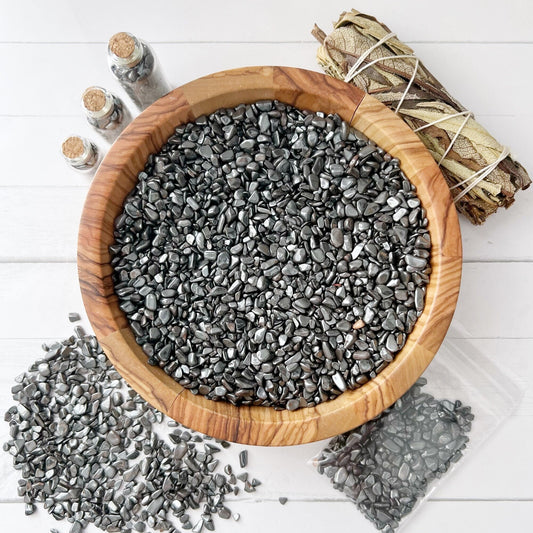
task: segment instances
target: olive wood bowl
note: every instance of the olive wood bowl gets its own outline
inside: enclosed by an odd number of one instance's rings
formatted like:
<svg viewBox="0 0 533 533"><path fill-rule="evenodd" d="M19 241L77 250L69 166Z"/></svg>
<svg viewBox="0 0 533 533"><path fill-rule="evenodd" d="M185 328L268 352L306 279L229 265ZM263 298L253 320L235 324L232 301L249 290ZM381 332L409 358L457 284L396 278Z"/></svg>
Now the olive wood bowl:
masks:
<svg viewBox="0 0 533 533"><path fill-rule="evenodd" d="M81 218L78 246L78 266L81 291L89 319L105 352L120 374L149 403L172 418L190 428L221 439L249 444L274 446L301 444L327 438L354 428L375 417L399 398L411 387L432 360L446 333L456 305L461 277L462 249L458 218L448 187L432 157L417 137L401 119L379 102L356 87L316 72L286 67L250 67L216 73L193 81L174 90L151 105L128 126L111 148L102 163L89 190ZM263 99L276 99L301 109L336 113L399 160L404 173L417 188L419 198L426 209L432 243L431 252L432 271L427 289L425 307L405 345L392 362L376 377L357 389L345 392L336 398L313 407L290 411L257 406L236 406L224 401L212 401L186 390L160 368L147 365L147 357L136 342L125 315L120 309L113 287L109 248L113 241L113 222L122 210L124 199L133 188L149 154L158 152L177 126L219 109L257 101Z"/></svg>

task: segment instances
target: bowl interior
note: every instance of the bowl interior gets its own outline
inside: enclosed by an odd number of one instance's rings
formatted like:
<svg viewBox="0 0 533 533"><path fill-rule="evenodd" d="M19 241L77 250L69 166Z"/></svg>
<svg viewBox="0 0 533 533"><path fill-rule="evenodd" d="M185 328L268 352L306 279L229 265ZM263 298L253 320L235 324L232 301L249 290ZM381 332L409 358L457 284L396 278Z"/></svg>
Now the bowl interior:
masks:
<svg viewBox="0 0 533 533"><path fill-rule="evenodd" d="M285 67L251 67L217 73L194 81L173 91L153 104L130 124L111 148L100 167L88 194L81 219L78 247L78 266L81 291L90 321L105 352L126 381L150 403L184 425L215 437L248 444L275 445L299 444L327 438L353 428L376 416L402 395L422 373L440 346L452 318L459 290L462 257L460 232L455 208L447 185L432 157L415 135L393 112L355 87L315 72ZM276 99L299 108L338 114L399 160L404 173L415 184L419 198L426 209L432 242L431 257L432 273L427 287L425 308L403 348L380 374L358 389L345 392L337 398L312 407L290 412L264 407L234 406L226 402L215 402L187 391L159 368L148 365L146 356L137 344L114 294L109 249L113 241L113 222L121 211L124 199L134 186L149 154L159 151L176 126L223 107L233 107L241 103L251 103L262 99Z"/></svg>

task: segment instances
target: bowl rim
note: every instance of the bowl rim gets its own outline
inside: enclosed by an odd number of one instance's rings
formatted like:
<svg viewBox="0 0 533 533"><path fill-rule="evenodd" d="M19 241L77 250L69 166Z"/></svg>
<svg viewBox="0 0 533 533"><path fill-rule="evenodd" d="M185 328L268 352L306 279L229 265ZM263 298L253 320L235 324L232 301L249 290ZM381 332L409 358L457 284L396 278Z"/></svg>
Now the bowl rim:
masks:
<svg viewBox="0 0 533 533"><path fill-rule="evenodd" d="M430 363L443 340L454 313L461 279L462 249L458 218L450 191L435 161L416 135L400 118L375 99L356 87L317 72L290 67L258 66L219 72L197 79L174 90L151 105L126 128L104 158L89 190L82 213L78 241L78 272L82 296L89 320L104 351L121 375L150 404L189 428L226 440L257 445L293 445L324 439L351 429L375 417L405 393ZM416 185L419 198L426 209L431 239L431 277L426 292L426 304L404 346L391 363L376 376L358 389L346 391L336 398L313 407L290 411L257 406L234 406L226 402L216 402L186 390L160 368L148 365L146 357L137 343L114 294L108 245L113 242L114 220L150 154L159 151L176 126L219 108L257 101L263 99L276 99L299 108L336 113L398 159L404 173Z"/></svg>

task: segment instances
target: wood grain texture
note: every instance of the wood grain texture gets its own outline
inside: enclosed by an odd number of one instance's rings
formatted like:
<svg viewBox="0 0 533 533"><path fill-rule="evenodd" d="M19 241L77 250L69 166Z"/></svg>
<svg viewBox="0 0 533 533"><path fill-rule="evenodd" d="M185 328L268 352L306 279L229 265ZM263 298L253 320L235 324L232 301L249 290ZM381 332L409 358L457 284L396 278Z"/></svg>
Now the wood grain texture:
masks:
<svg viewBox="0 0 533 533"><path fill-rule="evenodd" d="M107 87L123 99L132 112L131 101L102 61L105 51L106 38L100 43L49 43L45 45L0 43L0 55L3 61L0 88L0 115L34 117L68 116L73 118L72 127L58 128L50 121L41 142L48 143L53 139L50 161L58 159L64 169L68 169L57 155L57 146L65 135L75 133L98 138L80 114L79 98L84 89L91 84ZM418 43L412 44L419 56L446 85L451 93L459 96L487 129L497 131L500 142L510 146L527 168L531 168L530 137L525 126L533 112L531 108L522 104L528 99L533 81L533 69L524 69L523 65L533 63L533 44L487 43ZM290 64L295 67L321 71L315 59L317 43L309 32L316 21L323 29L331 28L330 16L322 22L313 16L298 37L309 36L310 42L247 43L237 42L216 43L180 42L154 43L154 50L172 87L176 87L212 72L230 69L243 65L257 65ZM386 15L381 20L400 27L403 19L394 19ZM494 98L494 94L503 94L512 91L513 98ZM35 97L35 79L40 80L39 99ZM501 125L512 115L516 115L510 127ZM46 181L53 179L51 168L46 167ZM412 34L414 27L411 22L407 34L397 32L402 37ZM500 75L494 77L494 65L499 65ZM342 10L330 12L331 17L337 17ZM34 173L36 179L43 179L43 173ZM497 117L487 124L485 116ZM139 35L151 42L143 30ZM259 21L254 20L256 32L260 27ZM369 12L380 17L373 7ZM356 8L365 11L358 1ZM73 176L72 172L66 171L65 176ZM23 67L29 64L33 65L30 70ZM7 156L3 164L10 164ZM4 172L0 179L7 180ZM520 77L512 76L519 71ZM8 140L11 135L5 131Z"/></svg>
<svg viewBox="0 0 533 533"><path fill-rule="evenodd" d="M530 387L519 410L513 415L503 430L491 437L489 442L479 448L473 443L475 453L467 455L451 478L438 488L437 498L466 499L533 499L533 487L530 482L533 477L533 463L528 446L516 446L516 441L521 437L527 441L533 436L533 391ZM271 498L275 501L281 495L288 496L291 502L297 499L313 500L337 495L335 491L328 492L327 487L322 485L314 470L306 462L319 453L326 443L320 441L302 446L253 448L250 452L250 467L254 476L262 481L261 489L254 496L263 500ZM505 358L499 358L499 368L521 375L518 382L525 386L533 381L533 364L529 363L533 349L533 339L487 339L451 341L450 336L453 332L452 325L441 349L425 374L428 378L430 387L438 383L439 387L430 391L435 397L466 400L478 391L473 391L467 396L464 389L450 393L450 384L439 381L439 371L436 366L445 365L450 360L447 356L451 346L458 346L465 353L480 352L490 360L497 361L500 354L505 353ZM11 390L16 376L23 372L38 358L42 356L41 342L53 343L61 336L55 336L48 339L0 339L0 353L10 355L0 359L0 413L13 404ZM18 474L12 467L12 459L10 454L0 454L0 476L5 474L12 483L5 479L0 484L0 501L15 497ZM228 455L218 458L223 462L233 462L241 448L237 444L227 450ZM10 438L8 424L0 424L0 443ZM483 384L476 380L476 386L482 385L481 393L484 398L491 398L490 383ZM486 464L495 465L500 464L502 452L514 450L506 455L505 468L487 468ZM238 495L246 499L251 497L245 492Z"/></svg>
<svg viewBox="0 0 533 533"><path fill-rule="evenodd" d="M81 221L78 246L78 266L81 290L89 319L107 355L132 387L154 406L189 427L216 437L249 444L268 445L292 445L323 439L355 427L374 417L400 397L421 374L430 362L443 339L454 312L461 277L461 241L458 221L448 189L435 163L414 133L386 107L356 88L314 72L284 67L250 67L215 74L196 80L173 91L146 110L125 130L102 163L87 197ZM405 346L390 365L375 378L359 389L346 392L337 398L314 407L291 412L262 407L236 407L224 402L215 402L193 394L183 388L160 369L149 366L141 349L135 342L113 291L108 247L113 241L113 223L149 154L158 151L176 126L222 107L252 102L263 98L275 98L304 109L337 113L399 159L404 172L418 188L419 197L427 210L432 241L432 273L426 296L426 306Z"/></svg>
<svg viewBox="0 0 533 533"><path fill-rule="evenodd" d="M268 500L262 497L259 501L250 498L236 500L230 496L226 500L228 505L234 513L239 513L242 517L238 525L232 520L219 520L216 524L216 533L233 533L239 530L256 533L303 531L307 533L321 533L332 530L332 523L339 527L349 524L351 529L360 533L375 533L376 529L357 509L352 501L325 499L324 494L335 495L335 491L329 487L325 480L318 480L323 489L321 501L307 501L289 500L289 506L282 508L276 498ZM506 530L518 533L527 533L530 529L531 515L531 502L517 501L511 502L475 501L430 501L421 506L415 517L409 517L408 527L404 529L409 532L453 533L499 533ZM24 507L21 499L0 504L5 531L20 533L34 533L62 526L49 513L38 512L31 516L24 516ZM100 533L101 530L90 524L83 530L87 533Z"/></svg>
<svg viewBox="0 0 533 533"><path fill-rule="evenodd" d="M215 0L195 2L152 0L148 11L144 0L127 0L127 9L121 1L91 0L90 9L69 0L49 0L45 2L33 2L30 10L27 3L4 0L5 5L0 22L0 33L3 41L30 42L86 42L104 44L117 30L117 25L152 43L179 41L198 43L208 42L217 45L224 41L248 43L252 42L311 41L309 30L316 21L322 27L329 27L339 13L352 7L386 21L405 39L415 41L522 41L531 42L530 10L525 0L506 0L505 5L505 16L501 16L501 4L480 1L448 0L445 9L440 10L438 18L428 21L428 9L420 10L420 0L386 1L358 0L357 5L343 0L309 0L301 1L273 0L266 2L251 2L247 0L234 0L229 4ZM174 63L181 66L183 57ZM233 16L228 16L228 5Z"/></svg>

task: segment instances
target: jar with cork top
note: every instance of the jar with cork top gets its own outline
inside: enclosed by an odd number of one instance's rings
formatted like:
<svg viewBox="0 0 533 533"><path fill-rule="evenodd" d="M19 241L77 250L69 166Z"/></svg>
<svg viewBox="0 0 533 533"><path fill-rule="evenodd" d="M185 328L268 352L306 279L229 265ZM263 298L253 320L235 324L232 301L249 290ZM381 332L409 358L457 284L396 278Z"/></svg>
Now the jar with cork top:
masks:
<svg viewBox="0 0 533 533"><path fill-rule="evenodd" d="M131 115L120 99L102 87L92 86L85 90L82 96L82 106L89 124L109 142L112 143L121 133L131 120Z"/></svg>
<svg viewBox="0 0 533 533"><path fill-rule="evenodd" d="M121 32L112 36L108 44L108 61L111 71L135 104L141 111L150 105L159 98L169 92L170 88L163 76L155 56L151 48L143 41L128 32Z"/></svg>
<svg viewBox="0 0 533 533"><path fill-rule="evenodd" d="M61 149L63 157L67 163L76 170L86 172L90 174L96 170L99 162L99 154L98 149L94 143L87 139L76 135L71 135L62 144Z"/></svg>

